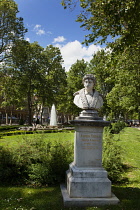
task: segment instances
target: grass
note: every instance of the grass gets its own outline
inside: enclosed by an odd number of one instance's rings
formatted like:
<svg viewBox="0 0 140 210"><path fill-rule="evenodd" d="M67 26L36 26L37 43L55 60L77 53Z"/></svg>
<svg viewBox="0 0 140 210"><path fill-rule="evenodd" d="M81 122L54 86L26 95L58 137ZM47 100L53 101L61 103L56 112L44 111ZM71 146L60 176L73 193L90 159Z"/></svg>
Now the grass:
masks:
<svg viewBox="0 0 140 210"><path fill-rule="evenodd" d="M20 143L26 139L30 140L36 138L37 135L37 139L41 140L39 139L46 141L44 142L48 142L51 141L52 143L57 140L58 141L64 142L67 141L73 141L74 137L74 133L73 132L59 133L43 133L42 131L42 134L31 134L25 135L27 134L21 135L5 136L3 136L0 140L0 146L4 146L13 147Z"/></svg>
<svg viewBox="0 0 140 210"><path fill-rule="evenodd" d="M120 144L123 149L124 152L123 153L124 164L126 164L127 168L126 172L124 175L128 177L129 181L128 186L135 187L139 187L140 189L140 130L133 128L128 127L126 128L120 132L120 134L114 136L117 138L118 138L118 144Z"/></svg>
<svg viewBox="0 0 140 210"><path fill-rule="evenodd" d="M39 188L33 189L35 188L23 187L1 187L0 189L0 193L2 196L0 207L1 210L15 210L13 209L22 210L26 210L24 209L31 210L36 210L34 209L43 210L50 209L50 210L54 209L58 209L60 210L63 204L62 201L59 187Z"/></svg>
<svg viewBox="0 0 140 210"><path fill-rule="evenodd" d="M123 159L126 166L126 170L125 175L128 179L128 181L122 184L114 185L112 187L112 192L120 199L120 203L115 206L92 207L80 208L80 209L89 210L97 209L98 210L140 210L140 157L139 153L140 149L140 130L133 128L126 128L118 134L115 134L115 137L118 143L122 146L123 150ZM13 209L21 210L62 210L66 209L73 210L79 209L79 208L75 207L71 208L64 208L60 188L59 186L35 188L31 186L18 186L20 187L0 186L0 210L15 210ZM44 134L42 135L38 134L39 138L49 139L52 141L57 139L60 141L73 141L74 133L54 133L52 134ZM7 145L12 146L17 140L17 142L22 140L21 136L10 136L1 138L0 145ZM33 138L33 134L28 136L28 138ZM26 138L26 136L23 137Z"/></svg>

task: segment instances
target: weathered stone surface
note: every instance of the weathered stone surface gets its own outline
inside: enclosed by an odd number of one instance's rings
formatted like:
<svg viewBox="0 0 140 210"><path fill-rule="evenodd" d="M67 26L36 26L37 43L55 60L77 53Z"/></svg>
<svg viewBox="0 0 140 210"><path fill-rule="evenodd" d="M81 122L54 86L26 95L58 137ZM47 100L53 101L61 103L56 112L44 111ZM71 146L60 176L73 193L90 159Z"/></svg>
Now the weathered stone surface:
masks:
<svg viewBox="0 0 140 210"><path fill-rule="evenodd" d="M70 172L73 177L78 178L107 178L107 172L104 168L100 167L92 168L79 168L74 165L74 163L71 163L69 166L69 170L65 173L69 173Z"/></svg>
<svg viewBox="0 0 140 210"><path fill-rule="evenodd" d="M76 126L75 129L76 132L75 133L74 158L74 164L78 167L85 167L89 168L100 167L102 166L102 135L103 129L102 127Z"/></svg>
<svg viewBox="0 0 140 210"><path fill-rule="evenodd" d="M96 110L100 109L103 104L103 100L102 96L99 92L94 89L94 88L96 81L95 77L91 74L90 74L83 76L83 80L84 88L80 90L75 93L74 94L75 98L74 96L74 104L80 108L83 109L92 109Z"/></svg>
<svg viewBox="0 0 140 210"><path fill-rule="evenodd" d="M70 197L76 198L80 197L84 198L89 197L87 198L100 197L111 197L111 182L107 177L107 172L102 167L96 168L80 168L74 165L76 164L72 163L71 163L68 171L66 172L67 176L67 191Z"/></svg>
<svg viewBox="0 0 140 210"><path fill-rule="evenodd" d="M70 198L65 185L61 185L61 190L63 198L64 206L67 207L81 207L96 206L111 205L115 205L119 203L119 199L113 194L111 194L111 197L107 198Z"/></svg>

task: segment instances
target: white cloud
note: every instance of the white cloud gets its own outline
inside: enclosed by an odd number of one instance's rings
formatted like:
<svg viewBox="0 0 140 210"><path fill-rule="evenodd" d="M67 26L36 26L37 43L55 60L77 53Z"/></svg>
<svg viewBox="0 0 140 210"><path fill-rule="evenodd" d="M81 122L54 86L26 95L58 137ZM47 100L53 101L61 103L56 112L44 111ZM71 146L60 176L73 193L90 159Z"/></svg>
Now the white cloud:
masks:
<svg viewBox="0 0 140 210"><path fill-rule="evenodd" d="M39 35L45 34L45 30L41 28L41 25L37 25L39 24L35 25L34 30L38 36Z"/></svg>
<svg viewBox="0 0 140 210"><path fill-rule="evenodd" d="M46 31L48 32L46 33L51 35L53 33L50 31Z"/></svg>
<svg viewBox="0 0 140 210"><path fill-rule="evenodd" d="M89 45L91 46L86 47L82 45L79 41L76 40L72 42L68 42L66 45L62 45L58 44L56 45L55 46L60 48L62 56L64 60L64 66L66 69L67 72L70 69L71 65L75 63L77 60L81 60L84 59L84 60L89 62L92 58L94 53L95 54L98 51L102 49L101 47L93 44Z"/></svg>
<svg viewBox="0 0 140 210"><path fill-rule="evenodd" d="M58 36L56 39L55 37L53 43L60 42L64 42L66 39L62 36Z"/></svg>
<svg viewBox="0 0 140 210"><path fill-rule="evenodd" d="M34 28L35 30L39 30L37 29L41 27L41 25L36 24Z"/></svg>
<svg viewBox="0 0 140 210"><path fill-rule="evenodd" d="M38 35L46 34L45 33L45 31L41 29L40 29L35 33Z"/></svg>
<svg viewBox="0 0 140 210"><path fill-rule="evenodd" d="M29 39L27 36L26 41L30 42L30 37Z"/></svg>

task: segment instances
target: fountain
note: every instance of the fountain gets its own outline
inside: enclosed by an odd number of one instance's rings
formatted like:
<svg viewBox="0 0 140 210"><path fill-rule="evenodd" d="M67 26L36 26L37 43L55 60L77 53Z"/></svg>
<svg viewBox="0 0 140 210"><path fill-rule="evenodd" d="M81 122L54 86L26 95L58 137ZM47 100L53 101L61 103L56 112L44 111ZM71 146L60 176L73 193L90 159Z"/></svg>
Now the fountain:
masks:
<svg viewBox="0 0 140 210"><path fill-rule="evenodd" d="M56 127L57 125L57 119L55 106L53 103L51 110L50 123L51 128L52 127Z"/></svg>

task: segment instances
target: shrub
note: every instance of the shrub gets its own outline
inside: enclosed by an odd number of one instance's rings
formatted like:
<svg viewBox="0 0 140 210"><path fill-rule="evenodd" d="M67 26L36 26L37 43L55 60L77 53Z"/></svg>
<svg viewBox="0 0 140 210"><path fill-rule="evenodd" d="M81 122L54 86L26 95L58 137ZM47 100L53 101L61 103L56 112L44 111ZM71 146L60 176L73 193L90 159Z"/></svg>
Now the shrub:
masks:
<svg viewBox="0 0 140 210"><path fill-rule="evenodd" d="M20 127L17 125L3 125L5 126L0 126L0 131L14 130Z"/></svg>
<svg viewBox="0 0 140 210"><path fill-rule="evenodd" d="M21 184L26 184L43 185L50 184L48 185L59 183L64 181L65 177L65 173L68 168L69 163L73 162L73 143L66 141L67 142L53 141L45 142L43 134L38 137L36 134L34 138L29 139L25 134L22 140L12 148L5 147L5 148L1 147L0 158L0 180L2 183ZM114 182L121 181L123 171L123 167L121 155L122 151L120 147L117 143L112 134L106 131L104 135L103 146L103 164L104 168L108 171L109 178Z"/></svg>
<svg viewBox="0 0 140 210"><path fill-rule="evenodd" d="M8 148L2 149L0 157L0 181L2 182L14 184L20 183L25 184L25 183L32 184L40 185L45 184L55 184L59 182L64 181L65 173L68 168L69 163L72 161L72 157L73 151L72 144L68 142L62 143L56 141L45 143L44 139L40 138L31 139L27 139L25 135L20 143L14 148L14 147L9 150Z"/></svg>
<svg viewBox="0 0 140 210"><path fill-rule="evenodd" d="M31 163L29 176L30 178L29 182L36 184L54 184L62 182L65 178L65 174L69 164L72 161L72 157L73 149L69 150L69 146L67 145L65 145L65 146L61 144L56 142L54 147L53 145L49 143L48 148L49 148L47 152L46 156L43 161L39 163L39 162L32 164Z"/></svg>
<svg viewBox="0 0 140 210"><path fill-rule="evenodd" d="M122 180L123 169L122 156L122 150L120 146L118 145L116 140L114 139L113 134L112 134L109 132L105 132L103 142L103 165L106 170L107 170L109 178L114 182L118 182Z"/></svg>
<svg viewBox="0 0 140 210"><path fill-rule="evenodd" d="M121 130L127 126L127 124L123 121L118 121L114 123L111 123L111 124L109 128L110 132L113 134L118 134Z"/></svg>
<svg viewBox="0 0 140 210"><path fill-rule="evenodd" d="M25 130L21 130L7 131L8 129L3 129L5 130L6 130L6 131L0 132L0 136L5 136L18 135L27 134L42 133L56 133L60 132L58 133L65 132L63 133L68 132L69 133L70 132L74 132L74 130L66 130L68 129L59 130L55 129L41 130L32 131L31 129L31 131Z"/></svg>
<svg viewBox="0 0 140 210"><path fill-rule="evenodd" d="M20 178L20 172L19 168L16 163L16 161L14 161L14 155L11 149L7 148L5 148L1 147L0 150L0 182L3 183L8 183L6 182L10 183L15 182L15 180Z"/></svg>

